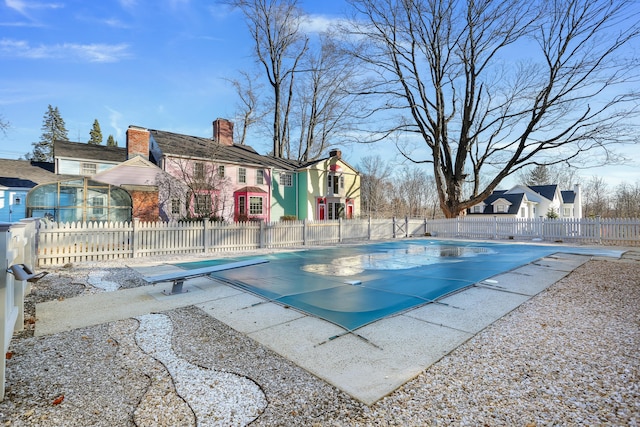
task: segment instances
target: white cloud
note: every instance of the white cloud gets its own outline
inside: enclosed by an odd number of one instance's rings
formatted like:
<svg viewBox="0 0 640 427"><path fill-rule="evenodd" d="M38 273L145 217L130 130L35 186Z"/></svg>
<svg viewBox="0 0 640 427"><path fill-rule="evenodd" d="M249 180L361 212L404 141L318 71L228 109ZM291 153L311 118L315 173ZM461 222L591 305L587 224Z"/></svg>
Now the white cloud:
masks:
<svg viewBox="0 0 640 427"><path fill-rule="evenodd" d="M104 107L109 111L109 123L111 127L115 130L114 138L119 141L123 139L124 134L122 128L121 122L123 118L123 114L107 106Z"/></svg>
<svg viewBox="0 0 640 427"><path fill-rule="evenodd" d="M340 18L329 17L322 15L307 15L303 21L301 25L301 29L305 32L310 33L318 33L325 32L329 30L339 24L344 20Z"/></svg>
<svg viewBox="0 0 640 427"><path fill-rule="evenodd" d="M2 39L0 42L0 55L21 57L31 59L70 59L91 62L117 62L131 56L128 50L129 46L123 43L113 45L96 43L92 44L64 43L63 44L31 46L27 41L22 40Z"/></svg>
<svg viewBox="0 0 640 427"><path fill-rule="evenodd" d="M29 13L29 10L48 9L57 9L65 7L60 3L47 3L34 1L14 0L5 0L5 5L10 8L16 11L26 17L32 19Z"/></svg>
<svg viewBox="0 0 640 427"><path fill-rule="evenodd" d="M137 0L119 0L120 6L126 9L130 9L134 8L137 4Z"/></svg>

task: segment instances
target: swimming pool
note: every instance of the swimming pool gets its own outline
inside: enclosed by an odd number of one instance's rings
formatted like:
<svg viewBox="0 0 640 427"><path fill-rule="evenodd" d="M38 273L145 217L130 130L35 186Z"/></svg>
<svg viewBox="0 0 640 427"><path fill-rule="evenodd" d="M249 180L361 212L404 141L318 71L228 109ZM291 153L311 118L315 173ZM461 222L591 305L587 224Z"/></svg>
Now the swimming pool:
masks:
<svg viewBox="0 0 640 427"><path fill-rule="evenodd" d="M215 279L265 298L329 321L351 331L391 315L429 303L491 277L557 252L613 255L597 248L479 242L441 241L422 239L413 239L352 246L347 246L270 254L259 258L266 258L271 262L216 273L212 275ZM178 264L180 268L193 269L253 258L238 257Z"/></svg>

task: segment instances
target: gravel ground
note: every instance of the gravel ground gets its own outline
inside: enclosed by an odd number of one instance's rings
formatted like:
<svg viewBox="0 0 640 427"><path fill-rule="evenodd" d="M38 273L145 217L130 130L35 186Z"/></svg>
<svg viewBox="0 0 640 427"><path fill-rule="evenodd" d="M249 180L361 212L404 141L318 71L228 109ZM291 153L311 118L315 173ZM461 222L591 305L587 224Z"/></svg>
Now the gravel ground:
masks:
<svg viewBox="0 0 640 427"><path fill-rule="evenodd" d="M592 260L475 336L414 379L372 406L362 404L193 306L42 337L34 337L35 303L146 284L138 274L123 265L134 261L89 263L58 268L34 285L25 303L25 330L13 336L7 361L5 399L0 405L0 422L12 426L219 426L238 425L267 426L359 426L488 425L492 426L591 425L640 425L640 252L627 252L621 260Z"/></svg>

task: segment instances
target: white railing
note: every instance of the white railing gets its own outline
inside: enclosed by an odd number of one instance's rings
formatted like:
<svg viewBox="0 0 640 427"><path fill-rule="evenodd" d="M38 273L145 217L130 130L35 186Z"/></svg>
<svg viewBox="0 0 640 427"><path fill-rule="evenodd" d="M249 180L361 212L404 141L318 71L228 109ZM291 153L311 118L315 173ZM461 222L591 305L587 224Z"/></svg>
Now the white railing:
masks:
<svg viewBox="0 0 640 427"><path fill-rule="evenodd" d="M3 354L7 354L10 342L14 332L22 330L24 326L24 298L30 291L30 283L25 280L19 280L9 271L10 267L21 265L31 272L35 270L37 251L36 245L37 241L37 231L38 221L33 219L25 219L18 223L0 223L2 234L0 238L0 253L2 261L2 271L0 271L0 308L1 312L0 319L0 341L2 342ZM4 355L0 364L0 401L4 399L5 387L6 359Z"/></svg>
<svg viewBox="0 0 640 427"><path fill-rule="evenodd" d="M40 227L38 261L40 265L58 265L76 262L172 254L208 253L252 250L262 248L283 248L310 245L325 245L353 241L377 240L415 236L434 236L448 238L538 240L598 244L636 246L640 245L640 219L563 219L559 220L503 218L465 218L430 220L418 219L384 219L223 223L205 221L179 222L84 223L44 224Z"/></svg>

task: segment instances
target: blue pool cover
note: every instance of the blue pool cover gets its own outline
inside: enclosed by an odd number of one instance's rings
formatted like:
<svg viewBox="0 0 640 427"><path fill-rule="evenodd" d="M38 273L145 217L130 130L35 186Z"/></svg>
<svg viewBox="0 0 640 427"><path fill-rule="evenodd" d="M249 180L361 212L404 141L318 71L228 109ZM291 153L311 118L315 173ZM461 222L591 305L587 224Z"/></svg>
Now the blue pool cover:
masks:
<svg viewBox="0 0 640 427"><path fill-rule="evenodd" d="M388 316L431 302L493 276L510 270L557 252L590 253L588 248L571 248L555 246L474 242L439 241L415 239L354 246L347 246L263 255L259 258L266 258L271 262L216 273L212 276L226 283L268 299L329 321L351 331ZM250 256L176 264L181 268L194 269L252 258Z"/></svg>

